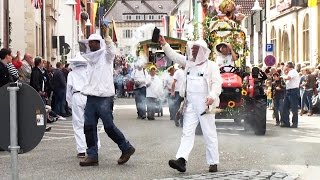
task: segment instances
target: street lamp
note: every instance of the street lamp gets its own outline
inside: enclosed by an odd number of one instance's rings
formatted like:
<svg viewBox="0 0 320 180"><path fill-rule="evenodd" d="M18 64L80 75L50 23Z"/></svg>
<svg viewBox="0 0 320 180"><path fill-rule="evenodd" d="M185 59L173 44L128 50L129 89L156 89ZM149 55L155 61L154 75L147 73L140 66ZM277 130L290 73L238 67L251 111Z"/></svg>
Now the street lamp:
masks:
<svg viewBox="0 0 320 180"><path fill-rule="evenodd" d="M80 17L81 15L81 19L82 19L87 22L84 24L87 26L91 26L92 25L90 20L89 15L86 11L82 11Z"/></svg>
<svg viewBox="0 0 320 180"><path fill-rule="evenodd" d="M254 11L261 11L262 9L262 8L259 4L258 0L255 0L254 5L251 10Z"/></svg>

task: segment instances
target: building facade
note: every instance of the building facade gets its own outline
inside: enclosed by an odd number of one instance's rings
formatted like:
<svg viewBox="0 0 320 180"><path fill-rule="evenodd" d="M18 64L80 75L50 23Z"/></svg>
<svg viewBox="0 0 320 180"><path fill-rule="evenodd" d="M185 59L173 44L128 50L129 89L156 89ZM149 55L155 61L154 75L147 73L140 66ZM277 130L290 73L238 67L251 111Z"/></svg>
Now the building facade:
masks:
<svg viewBox="0 0 320 180"><path fill-rule="evenodd" d="M300 63L314 65L319 63L319 56L320 38L318 34L319 30L320 19L318 18L320 10L319 1L316 6L308 7L307 1L291 0L272 0L270 6L270 26L271 30L269 35L270 37L270 42L274 45L274 49L273 53L276 58L279 62L283 62L292 61L296 63Z"/></svg>
<svg viewBox="0 0 320 180"><path fill-rule="evenodd" d="M114 2L114 3L106 13L104 16L104 20L109 21L111 24L114 20L114 28L116 36L119 53L123 55L134 54L136 49L139 42L147 39L151 39L154 26L163 29L164 24L163 23L163 17L170 15L170 11L176 6L176 2L173 0L149 1L150 0L118 0ZM161 30L162 35L164 30Z"/></svg>

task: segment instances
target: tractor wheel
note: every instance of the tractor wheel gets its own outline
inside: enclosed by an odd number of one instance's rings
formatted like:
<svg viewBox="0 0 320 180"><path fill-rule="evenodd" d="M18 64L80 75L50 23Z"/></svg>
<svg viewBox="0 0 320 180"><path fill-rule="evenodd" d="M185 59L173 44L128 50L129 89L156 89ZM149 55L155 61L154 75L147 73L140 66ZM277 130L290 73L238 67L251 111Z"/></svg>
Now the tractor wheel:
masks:
<svg viewBox="0 0 320 180"><path fill-rule="evenodd" d="M255 104L254 113L254 131L256 135L265 135L266 131L266 116L267 102L265 96L263 97L265 98L260 98L256 100Z"/></svg>
<svg viewBox="0 0 320 180"><path fill-rule="evenodd" d="M237 124L241 124L242 118L238 117L237 117L235 118L234 119L234 123Z"/></svg>

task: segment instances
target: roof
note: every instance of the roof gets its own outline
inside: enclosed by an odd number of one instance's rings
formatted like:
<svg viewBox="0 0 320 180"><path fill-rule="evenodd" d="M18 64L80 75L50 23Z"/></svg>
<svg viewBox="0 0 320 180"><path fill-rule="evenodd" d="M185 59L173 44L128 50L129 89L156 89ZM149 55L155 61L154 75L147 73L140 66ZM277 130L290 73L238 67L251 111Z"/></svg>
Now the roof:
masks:
<svg viewBox="0 0 320 180"><path fill-rule="evenodd" d="M242 9L241 7L241 13L242 13L248 16L252 14L253 14L254 11L251 10L254 5L255 0L235 0L235 4L237 5L241 5ZM262 9L265 9L265 0L259 0L260 7L262 7Z"/></svg>
<svg viewBox="0 0 320 180"><path fill-rule="evenodd" d="M179 0L179 1L173 9L171 13L172 14L176 12L179 8L182 3L183 2L186 0Z"/></svg>
<svg viewBox="0 0 320 180"><path fill-rule="evenodd" d="M124 14L131 14L129 13L136 14L149 14L147 13L154 14L167 14L169 15L172 9L172 8L176 6L176 3L172 0L160 0L162 1L156 0L116 0L104 16L105 19L112 19L116 21L116 22L120 22L123 21L122 16Z"/></svg>

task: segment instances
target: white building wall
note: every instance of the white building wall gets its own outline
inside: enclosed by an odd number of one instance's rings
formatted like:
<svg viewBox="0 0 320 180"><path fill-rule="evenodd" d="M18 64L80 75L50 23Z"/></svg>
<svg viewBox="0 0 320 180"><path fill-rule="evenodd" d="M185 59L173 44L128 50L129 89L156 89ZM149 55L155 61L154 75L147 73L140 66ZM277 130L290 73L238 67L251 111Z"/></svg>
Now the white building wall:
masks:
<svg viewBox="0 0 320 180"><path fill-rule="evenodd" d="M24 5L19 6L16 4L21 4L21 1L19 0L10 0L9 3L9 11L10 20L12 24L11 38L12 40L11 45L11 49L14 56L18 50L23 54L27 45L25 41L26 36L25 27L24 21L25 17L26 6ZM40 14L39 17L37 15L37 22L41 23L40 22L39 20L41 19ZM28 2L24 2L26 3L30 3L29 0Z"/></svg>

